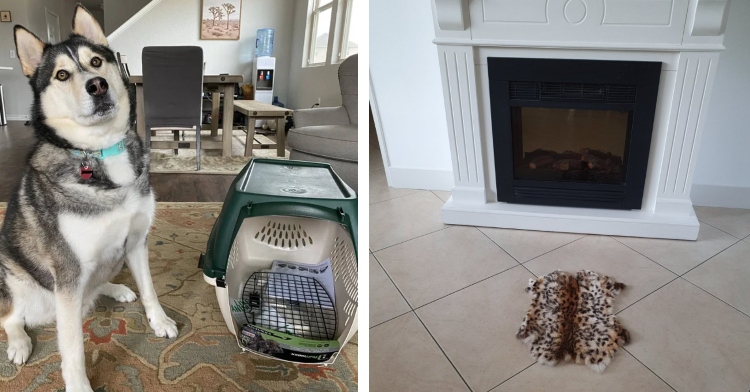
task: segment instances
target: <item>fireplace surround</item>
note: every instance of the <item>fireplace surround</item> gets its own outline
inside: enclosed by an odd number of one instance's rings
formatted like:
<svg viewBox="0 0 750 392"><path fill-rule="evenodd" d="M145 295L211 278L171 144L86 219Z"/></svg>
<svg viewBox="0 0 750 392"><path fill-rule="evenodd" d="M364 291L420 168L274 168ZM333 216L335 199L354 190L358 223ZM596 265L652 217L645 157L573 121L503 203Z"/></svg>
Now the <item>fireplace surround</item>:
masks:
<svg viewBox="0 0 750 392"><path fill-rule="evenodd" d="M442 211L444 223L535 230L695 240L700 229L690 198L695 161L723 39L729 0L432 0L434 23L442 80L455 185ZM494 104L498 81L512 82L516 101L530 94L564 97L578 96L588 99L627 98L629 89L616 81L540 80L531 88L513 75L508 65L491 72L493 64L504 59L659 64L658 79L648 87L656 90L650 132L641 143L646 150L641 169L632 167L633 133L622 137L622 129L631 130L640 117L634 109L596 106L558 107L548 102L510 106L502 116ZM610 203L582 205L574 200L591 199L591 193L577 193L593 184L607 186L631 185L635 172L640 172L641 194L613 203L609 193ZM527 187L552 180L568 184L562 193L567 202L549 202L539 190ZM541 142L549 122L564 123L555 130L561 142L551 145ZM615 133L598 141L592 136L600 125ZM497 126L511 129L499 138L494 133ZM510 102L512 91L503 92ZM600 192L601 202L608 195ZM547 192L559 196L561 191Z"/></svg>

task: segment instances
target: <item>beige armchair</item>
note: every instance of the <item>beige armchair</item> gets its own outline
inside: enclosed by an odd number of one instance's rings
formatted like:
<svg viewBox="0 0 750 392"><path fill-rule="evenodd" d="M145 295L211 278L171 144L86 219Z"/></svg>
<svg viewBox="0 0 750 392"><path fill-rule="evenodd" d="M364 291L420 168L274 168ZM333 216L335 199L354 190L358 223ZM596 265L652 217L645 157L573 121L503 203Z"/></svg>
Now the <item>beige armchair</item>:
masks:
<svg viewBox="0 0 750 392"><path fill-rule="evenodd" d="M357 177L358 156L357 145L357 105L358 101L357 90L358 73L357 68L357 54L346 59L339 67L339 81L342 98L342 106L327 108L299 109L294 111L294 127L289 132L287 139L287 144L290 151L290 159L329 163L337 174L351 187L356 191L358 182Z"/></svg>

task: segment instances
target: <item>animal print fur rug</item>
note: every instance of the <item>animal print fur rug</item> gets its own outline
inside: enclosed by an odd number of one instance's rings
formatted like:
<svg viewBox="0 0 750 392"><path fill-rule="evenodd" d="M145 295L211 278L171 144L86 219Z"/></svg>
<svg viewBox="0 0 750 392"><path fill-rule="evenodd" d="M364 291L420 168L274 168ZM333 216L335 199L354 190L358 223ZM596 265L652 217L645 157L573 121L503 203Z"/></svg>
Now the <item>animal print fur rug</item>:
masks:
<svg viewBox="0 0 750 392"><path fill-rule="evenodd" d="M629 332L619 324L612 312L612 300L626 285L616 282L608 276L600 276L595 272L583 270L574 275L559 270L545 276L529 280L529 287L525 288L532 298L532 302L516 337L530 346L530 352L533 358L542 364L553 366L562 360L567 361L574 359L576 363L586 365L596 372L602 372L610 362L618 348L630 341Z"/></svg>

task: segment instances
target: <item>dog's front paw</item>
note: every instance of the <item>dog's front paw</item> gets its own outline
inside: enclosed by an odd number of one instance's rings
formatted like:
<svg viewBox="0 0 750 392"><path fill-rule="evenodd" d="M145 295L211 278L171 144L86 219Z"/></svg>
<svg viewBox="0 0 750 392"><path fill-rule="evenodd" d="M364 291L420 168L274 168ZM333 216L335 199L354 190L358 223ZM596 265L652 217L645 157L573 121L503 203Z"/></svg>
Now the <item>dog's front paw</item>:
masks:
<svg viewBox="0 0 750 392"><path fill-rule="evenodd" d="M85 380L68 383L66 382L65 388L65 392L94 392L87 378Z"/></svg>
<svg viewBox="0 0 750 392"><path fill-rule="evenodd" d="M110 297L114 299L118 302L132 302L136 300L137 296L134 291L129 288L125 285L119 284L106 283L101 292L104 295Z"/></svg>
<svg viewBox="0 0 750 392"><path fill-rule="evenodd" d="M149 316L149 323L155 333L156 337L162 337L173 338L178 335L178 330L175 321L170 318L162 312L163 313L153 316Z"/></svg>
<svg viewBox="0 0 750 392"><path fill-rule="evenodd" d="M32 345L30 337L26 334L24 337L16 338L9 341L7 351L8 359L16 365L20 365L26 362L30 356L32 349Z"/></svg>

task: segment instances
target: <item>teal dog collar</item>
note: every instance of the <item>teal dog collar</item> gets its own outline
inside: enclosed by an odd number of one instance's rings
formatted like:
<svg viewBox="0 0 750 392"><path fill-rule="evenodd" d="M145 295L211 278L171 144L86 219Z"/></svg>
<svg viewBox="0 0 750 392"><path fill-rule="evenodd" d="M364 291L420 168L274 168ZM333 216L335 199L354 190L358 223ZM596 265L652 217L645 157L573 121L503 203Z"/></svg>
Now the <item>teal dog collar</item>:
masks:
<svg viewBox="0 0 750 392"><path fill-rule="evenodd" d="M85 158L94 157L102 159L118 155L126 150L125 145L124 139L119 142L105 149L97 150L96 151L84 150L70 149L69 151L75 156Z"/></svg>

